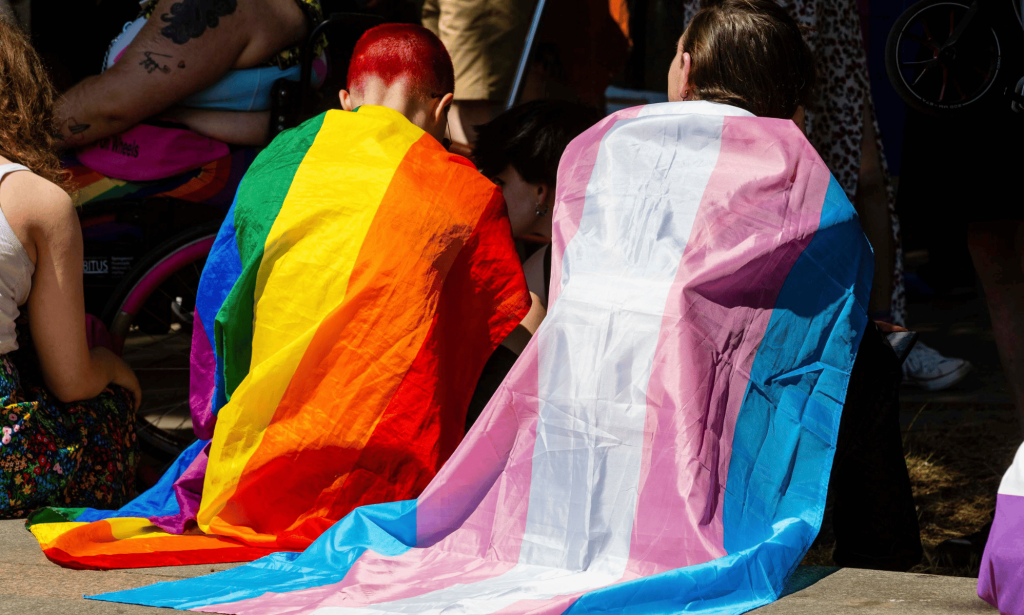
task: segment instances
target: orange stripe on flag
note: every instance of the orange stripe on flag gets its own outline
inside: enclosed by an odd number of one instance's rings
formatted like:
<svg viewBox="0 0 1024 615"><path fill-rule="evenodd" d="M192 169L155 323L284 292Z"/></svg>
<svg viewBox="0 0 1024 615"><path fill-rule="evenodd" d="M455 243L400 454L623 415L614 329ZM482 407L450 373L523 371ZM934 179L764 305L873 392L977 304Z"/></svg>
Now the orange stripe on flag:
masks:
<svg viewBox="0 0 1024 615"><path fill-rule="evenodd" d="M303 548L351 510L358 493L345 498L340 492L392 398L422 348L436 313L445 277L477 223L482 204L490 202L496 190L467 165L453 172L449 156L432 137L424 135L410 148L391 181L359 252L343 304L320 324L256 452L247 465L236 491L226 509L260 511L258 518L248 518L251 527L264 534L277 536L278 547ZM389 466L403 476L383 476L385 482L395 482L388 496L397 499L414 498L435 472L438 410L430 401L401 409L414 416L406 422L409 432L391 434L390 445L372 452L389 459ZM427 195L446 200L444 206L432 207ZM450 426L462 433L462 424ZM436 380L424 384L437 387Z"/></svg>

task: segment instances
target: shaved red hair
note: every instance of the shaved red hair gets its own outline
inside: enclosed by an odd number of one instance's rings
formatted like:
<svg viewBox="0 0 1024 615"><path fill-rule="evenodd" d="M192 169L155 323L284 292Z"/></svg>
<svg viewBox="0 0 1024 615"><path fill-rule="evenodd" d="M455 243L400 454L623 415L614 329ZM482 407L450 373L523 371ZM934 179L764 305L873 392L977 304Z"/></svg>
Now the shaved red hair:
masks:
<svg viewBox="0 0 1024 615"><path fill-rule="evenodd" d="M440 39L428 29L419 25L392 23L378 26L366 31L357 42L353 51L347 74L347 89L360 88L365 77L376 76L389 86L399 77L407 77L414 91L432 97L439 97L454 91L454 70L450 56Z"/></svg>

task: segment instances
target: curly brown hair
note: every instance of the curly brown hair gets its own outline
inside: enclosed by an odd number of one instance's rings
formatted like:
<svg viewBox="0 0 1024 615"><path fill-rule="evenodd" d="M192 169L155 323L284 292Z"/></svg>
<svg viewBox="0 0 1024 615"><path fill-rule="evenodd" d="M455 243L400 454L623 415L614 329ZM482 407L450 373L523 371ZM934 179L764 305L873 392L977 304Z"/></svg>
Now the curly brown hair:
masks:
<svg viewBox="0 0 1024 615"><path fill-rule="evenodd" d="M38 175L62 187L66 188L66 174L61 168L57 144L60 138L55 122L55 104L57 94L39 56L19 28L8 19L0 15L0 155L25 166Z"/></svg>

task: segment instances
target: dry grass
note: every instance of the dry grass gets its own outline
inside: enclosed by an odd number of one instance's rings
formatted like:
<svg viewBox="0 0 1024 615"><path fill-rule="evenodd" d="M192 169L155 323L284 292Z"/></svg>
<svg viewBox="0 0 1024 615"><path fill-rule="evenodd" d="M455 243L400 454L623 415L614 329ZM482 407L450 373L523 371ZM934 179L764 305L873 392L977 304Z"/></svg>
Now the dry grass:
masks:
<svg viewBox="0 0 1024 615"><path fill-rule="evenodd" d="M968 568L953 568L945 565L935 557L935 547L944 540L973 532L990 520L1000 479L1012 460L1020 441L1020 429L1012 409L957 409L932 406L921 410L904 434L904 450L918 512L925 558L911 571L950 576L977 576L979 562ZM818 545L809 552L803 563L811 565L833 565L831 558L832 545ZM918 420L925 413L953 412L962 417L957 420L928 421Z"/></svg>

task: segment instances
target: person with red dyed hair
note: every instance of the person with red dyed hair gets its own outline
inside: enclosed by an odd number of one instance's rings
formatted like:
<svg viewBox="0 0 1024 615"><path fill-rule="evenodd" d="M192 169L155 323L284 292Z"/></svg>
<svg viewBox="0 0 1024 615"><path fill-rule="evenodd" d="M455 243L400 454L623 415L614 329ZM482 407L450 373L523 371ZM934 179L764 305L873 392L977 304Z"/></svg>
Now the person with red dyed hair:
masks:
<svg viewBox="0 0 1024 615"><path fill-rule="evenodd" d="M442 147L454 82L452 62L440 39L419 25L387 24L368 30L355 45L340 109L332 109L278 135L247 171L205 266L199 287L192 368L192 417L197 436L210 442L207 456L199 456L175 488L183 512L165 525L179 532L193 518L203 532L230 534L244 541L259 534L253 545L292 549L304 547L358 505L415 498L461 441L474 388L488 359L503 340L530 338L522 325L531 301L502 192L467 160ZM257 461L237 462L235 443L258 434L269 446L247 454ZM194 477L227 475L246 467L230 494ZM281 498L272 503L260 494L273 491Z"/></svg>
<svg viewBox="0 0 1024 615"><path fill-rule="evenodd" d="M358 41L353 51L347 76L347 88L339 91L343 110L352 111L363 105L377 105L394 109L439 141L443 140L448 123L448 115L454 95L454 70L450 56L441 41L423 26L396 23L382 25L368 30Z"/></svg>

